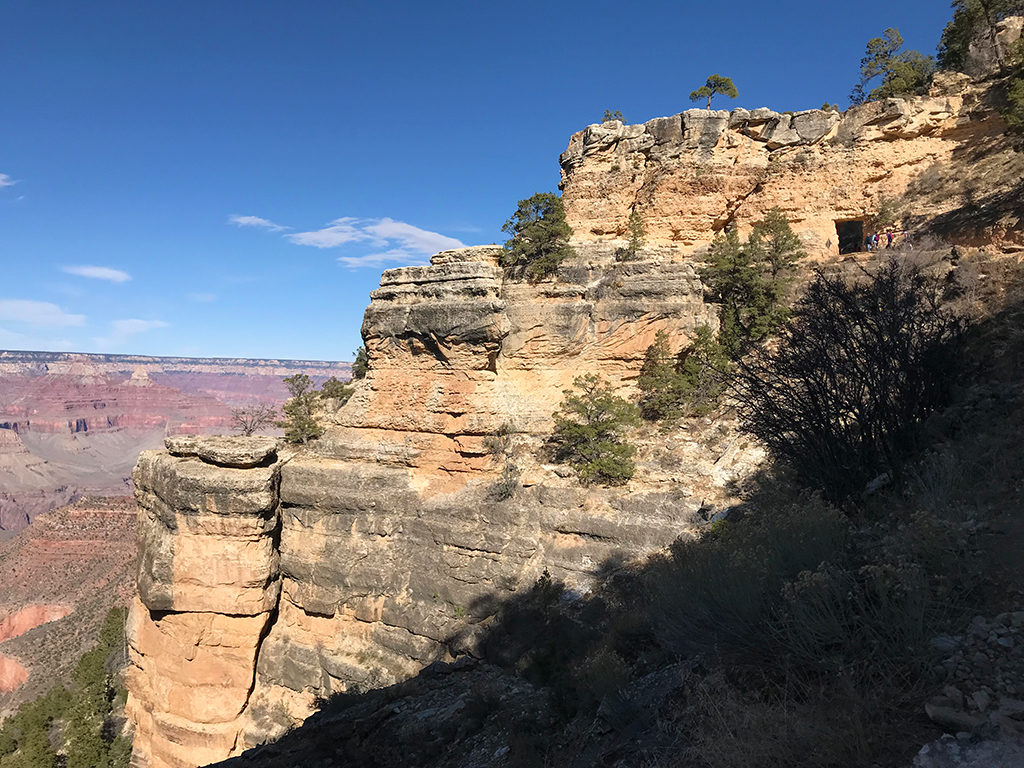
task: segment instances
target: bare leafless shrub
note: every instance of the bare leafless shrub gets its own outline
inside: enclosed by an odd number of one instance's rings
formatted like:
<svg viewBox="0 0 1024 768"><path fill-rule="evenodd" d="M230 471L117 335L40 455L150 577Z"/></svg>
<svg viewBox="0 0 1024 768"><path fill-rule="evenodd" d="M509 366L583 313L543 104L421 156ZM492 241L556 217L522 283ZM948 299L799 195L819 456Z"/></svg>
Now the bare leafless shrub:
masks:
<svg viewBox="0 0 1024 768"><path fill-rule="evenodd" d="M652 566L647 577L647 587L658 610L655 633L660 645L674 655L687 656L700 652L756 658L766 649L761 631L785 581L836 557L842 548L847 526L840 513L817 497L809 497L766 514L737 523L723 522L698 540L680 540L672 545L670 556Z"/></svg>
<svg viewBox="0 0 1024 768"><path fill-rule="evenodd" d="M797 305L790 325L782 332L778 345L760 348L740 364L732 393L738 401L742 428L765 444L774 458L790 466L803 484L823 491L829 499L837 502L859 496L868 480L884 473L897 476L906 457L918 446L919 427L926 417L949 401L963 327L961 320L937 304L934 290L919 270L890 260L863 280L848 282L819 273Z"/></svg>
<svg viewBox="0 0 1024 768"><path fill-rule="evenodd" d="M515 428L511 422L505 422L492 434L485 437L483 442L485 448L498 465L502 467L500 478L490 485L487 490L487 497L495 501L503 501L512 497L520 485L521 471L514 462L515 450L513 439Z"/></svg>
<svg viewBox="0 0 1024 768"><path fill-rule="evenodd" d="M244 436L250 436L267 427L274 425L280 416L274 406L263 403L254 403L231 411L232 428Z"/></svg>

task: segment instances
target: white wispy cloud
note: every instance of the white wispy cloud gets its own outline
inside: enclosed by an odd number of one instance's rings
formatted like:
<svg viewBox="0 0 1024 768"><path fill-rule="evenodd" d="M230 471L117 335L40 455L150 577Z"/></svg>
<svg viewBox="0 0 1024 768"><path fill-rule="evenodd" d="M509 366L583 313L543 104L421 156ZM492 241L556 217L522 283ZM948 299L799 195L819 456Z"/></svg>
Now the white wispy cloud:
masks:
<svg viewBox="0 0 1024 768"><path fill-rule="evenodd" d="M21 323L35 327L59 327L82 326L85 321L85 315L68 313L53 303L40 301L16 299L0 299L0 320L11 321Z"/></svg>
<svg viewBox="0 0 1024 768"><path fill-rule="evenodd" d="M108 267L89 265L81 265L79 266L66 266L61 268L64 272L78 276L109 281L115 283L122 283L132 280L131 276L124 271Z"/></svg>
<svg viewBox="0 0 1024 768"><path fill-rule="evenodd" d="M421 265L428 263L430 254L418 253L402 248L396 248L385 251L358 256L341 256L336 259L341 264L349 268L370 267L379 267L384 265L397 263L407 266Z"/></svg>
<svg viewBox="0 0 1024 768"><path fill-rule="evenodd" d="M458 239L386 217L378 219L362 219L351 217L344 217L333 220L325 227L318 230L294 233L286 236L292 243L321 248L333 248L355 243L364 243L376 249L372 253L359 255L345 255L338 258L339 263L352 268L363 267L377 267L390 263L414 264L425 263L430 256L440 251L460 247L464 244Z"/></svg>
<svg viewBox="0 0 1024 768"><path fill-rule="evenodd" d="M367 249L373 249L371 253L344 255L337 258L340 263L351 268L364 267L376 267L391 263L413 264L426 262L429 256L440 251L460 247L464 244L458 239L387 217L378 218L339 217L329 222L322 228L288 233L284 237L294 244L324 249L360 245ZM233 215L227 220L239 226L263 228L268 231L282 231L292 229L259 217Z"/></svg>
<svg viewBox="0 0 1024 768"><path fill-rule="evenodd" d="M0 173L0 188L9 187L14 185L18 183L18 181L11 178L8 174Z"/></svg>
<svg viewBox="0 0 1024 768"><path fill-rule="evenodd" d="M386 242L396 241L404 248L429 255L445 250L461 247L463 244L460 240L434 232L422 229L406 223L384 218L367 227L367 231Z"/></svg>
<svg viewBox="0 0 1024 768"><path fill-rule="evenodd" d="M215 301L217 297L216 294L210 293L195 292L187 294L187 297L190 301L198 303L209 303Z"/></svg>
<svg viewBox="0 0 1024 768"><path fill-rule="evenodd" d="M334 220L322 229L292 234L285 236L295 244L324 248L337 247L352 242L368 241L373 238L361 225L359 219L348 217L342 217Z"/></svg>
<svg viewBox="0 0 1024 768"><path fill-rule="evenodd" d="M257 216L232 214L227 219L228 223L234 224L239 227L245 227L262 229L267 231L278 232L291 228L283 226L264 218Z"/></svg>
<svg viewBox="0 0 1024 768"><path fill-rule="evenodd" d="M169 327L169 323L159 320L146 320L131 318L112 321L109 326L107 335L102 337L95 337L91 340L99 348L104 350L116 348L138 334L161 328Z"/></svg>

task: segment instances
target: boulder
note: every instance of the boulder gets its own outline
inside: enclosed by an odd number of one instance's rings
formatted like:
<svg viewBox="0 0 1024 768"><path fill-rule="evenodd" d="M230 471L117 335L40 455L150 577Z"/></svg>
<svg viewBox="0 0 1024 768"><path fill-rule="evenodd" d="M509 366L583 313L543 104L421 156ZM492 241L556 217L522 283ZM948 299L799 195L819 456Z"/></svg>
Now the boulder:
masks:
<svg viewBox="0 0 1024 768"><path fill-rule="evenodd" d="M276 438L260 436L231 436L216 435L212 436L173 436L165 438L165 446L171 455L181 457L195 456L212 465L229 468L252 468L272 462L276 459L278 442Z"/></svg>

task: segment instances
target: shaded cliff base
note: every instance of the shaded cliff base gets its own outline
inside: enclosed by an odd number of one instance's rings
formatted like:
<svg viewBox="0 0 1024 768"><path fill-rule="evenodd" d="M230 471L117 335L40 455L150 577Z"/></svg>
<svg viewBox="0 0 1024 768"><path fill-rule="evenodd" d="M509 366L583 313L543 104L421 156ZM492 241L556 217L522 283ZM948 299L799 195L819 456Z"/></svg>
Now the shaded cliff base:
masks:
<svg viewBox="0 0 1024 768"><path fill-rule="evenodd" d="M1020 283L1004 287L1002 310L975 325L958 403L928 423L931 447L918 458L905 483L873 495L849 519L789 487L783 477L762 476L727 522L711 524L696 543L677 542L669 553L634 568L609 562L600 589L584 598L542 578L531 590L504 602L496 616L475 627L471 654L452 664L434 664L404 683L373 691L336 695L302 726L273 743L218 765L226 766L590 766L937 766L952 753L1006 765L1021 757L1024 734L1024 572L1019 556L1024 539L1024 467L1024 390L1019 379L1024 352Z"/></svg>

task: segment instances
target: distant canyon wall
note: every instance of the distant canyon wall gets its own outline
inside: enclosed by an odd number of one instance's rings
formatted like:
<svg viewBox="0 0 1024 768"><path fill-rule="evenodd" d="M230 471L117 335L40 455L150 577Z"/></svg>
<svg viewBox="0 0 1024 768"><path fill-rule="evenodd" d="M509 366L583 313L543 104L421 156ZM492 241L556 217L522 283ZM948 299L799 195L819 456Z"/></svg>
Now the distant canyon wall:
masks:
<svg viewBox="0 0 1024 768"><path fill-rule="evenodd" d="M350 364L313 361L166 358L66 353L4 351L0 353L0 531L19 530L38 514L87 494L130 495L130 473L140 450L158 447L166 434L232 431L232 407L255 401L282 404L288 396L282 378L302 371L321 381L331 376L348 378Z"/></svg>

